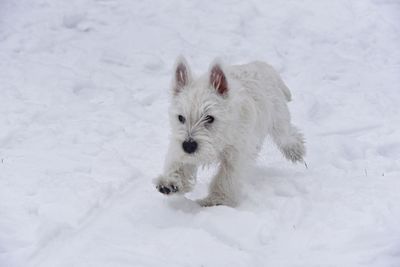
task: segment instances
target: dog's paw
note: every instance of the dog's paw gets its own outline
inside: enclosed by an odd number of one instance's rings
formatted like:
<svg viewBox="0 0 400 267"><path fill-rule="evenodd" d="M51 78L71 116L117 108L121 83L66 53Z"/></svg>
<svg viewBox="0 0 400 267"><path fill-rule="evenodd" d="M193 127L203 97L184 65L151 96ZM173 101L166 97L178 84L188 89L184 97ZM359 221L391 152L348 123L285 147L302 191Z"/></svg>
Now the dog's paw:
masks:
<svg viewBox="0 0 400 267"><path fill-rule="evenodd" d="M177 177L171 177L159 176L155 181L156 188L159 192L163 194L168 195L176 193L180 193L182 190L182 186L178 179L175 178Z"/></svg>
<svg viewBox="0 0 400 267"><path fill-rule="evenodd" d="M298 162L302 162L304 161L305 149L303 141L298 143L292 144L293 145L283 147L282 150L283 153L286 158L294 163Z"/></svg>
<svg viewBox="0 0 400 267"><path fill-rule="evenodd" d="M227 198L219 196L208 195L206 198L200 199L196 201L200 206L205 207L219 206L221 205L233 207L237 204L234 200Z"/></svg>
<svg viewBox="0 0 400 267"><path fill-rule="evenodd" d="M165 185L157 185L156 187L159 192L163 194L169 195L171 193L175 193L179 191L178 187L175 185L171 184L167 186Z"/></svg>

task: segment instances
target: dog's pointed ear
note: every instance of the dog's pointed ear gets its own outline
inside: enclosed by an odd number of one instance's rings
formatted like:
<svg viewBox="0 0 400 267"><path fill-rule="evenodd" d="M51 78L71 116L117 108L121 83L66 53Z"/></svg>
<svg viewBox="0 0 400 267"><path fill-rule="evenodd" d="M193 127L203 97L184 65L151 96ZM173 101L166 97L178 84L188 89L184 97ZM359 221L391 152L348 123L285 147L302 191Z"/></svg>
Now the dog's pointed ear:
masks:
<svg viewBox="0 0 400 267"><path fill-rule="evenodd" d="M186 60L183 56L179 56L175 64L174 73L173 86L173 92L175 95L179 93L182 89L191 83L192 78L190 69Z"/></svg>
<svg viewBox="0 0 400 267"><path fill-rule="evenodd" d="M228 92L228 85L226 77L224 72L222 69L221 65L218 63L214 63L211 68L210 71L210 85L221 95L225 96Z"/></svg>

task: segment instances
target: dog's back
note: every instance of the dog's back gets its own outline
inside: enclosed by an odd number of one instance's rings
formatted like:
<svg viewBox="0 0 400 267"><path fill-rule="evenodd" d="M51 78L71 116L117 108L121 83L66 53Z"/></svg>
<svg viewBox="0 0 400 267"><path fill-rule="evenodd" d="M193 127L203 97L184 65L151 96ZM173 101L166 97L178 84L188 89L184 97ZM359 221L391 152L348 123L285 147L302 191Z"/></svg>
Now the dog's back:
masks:
<svg viewBox="0 0 400 267"><path fill-rule="evenodd" d="M278 73L277 73L273 67L266 63L261 61L255 61L247 64L239 65L235 65L228 67L228 72L232 78L239 80L245 87L251 88L256 87L253 83L261 83L265 90L271 90L271 92L279 95L282 94L288 102L291 101L291 93L289 89L285 84Z"/></svg>

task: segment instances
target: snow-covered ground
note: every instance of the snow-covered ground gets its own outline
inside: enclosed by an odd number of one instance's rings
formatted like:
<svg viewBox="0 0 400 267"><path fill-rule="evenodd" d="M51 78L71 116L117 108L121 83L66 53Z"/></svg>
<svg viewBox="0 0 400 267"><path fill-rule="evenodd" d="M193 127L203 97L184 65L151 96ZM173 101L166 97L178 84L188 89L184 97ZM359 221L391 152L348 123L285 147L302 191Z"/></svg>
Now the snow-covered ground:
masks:
<svg viewBox="0 0 400 267"><path fill-rule="evenodd" d="M278 0L226 1L35 0L0 0L0 266L200 266L349 267L366 266L399 267L400 262L400 2L395 0L282 1ZM161 172L169 130L167 114L171 68L178 54L185 54L196 73L204 72L213 58L219 56L228 63L243 63L254 59L265 60L275 66L291 89L294 100L290 105L294 123L302 129L307 139L309 169L288 163L268 141L254 169L245 178L242 203L236 208L222 207L200 208L193 200L205 195L212 169L202 171L195 191L184 198L166 198L155 190L151 180Z"/></svg>

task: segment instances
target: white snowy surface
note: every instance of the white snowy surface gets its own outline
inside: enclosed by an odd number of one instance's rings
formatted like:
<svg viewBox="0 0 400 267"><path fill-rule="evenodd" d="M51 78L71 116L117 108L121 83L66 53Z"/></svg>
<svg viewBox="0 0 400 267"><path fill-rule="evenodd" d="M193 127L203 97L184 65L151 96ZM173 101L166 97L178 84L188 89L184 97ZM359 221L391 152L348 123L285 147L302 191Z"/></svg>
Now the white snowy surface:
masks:
<svg viewBox="0 0 400 267"><path fill-rule="evenodd" d="M399 267L400 261L400 2L395 0L281 1L277 0L223 1L35 0L0 0L0 266L201 266L350 267L365 266ZM220 57L227 63L243 63L255 59L267 61L275 66L291 89L294 99L290 106L294 123L302 129L307 139L307 168L288 163L268 141L257 163L244 180L243 197L238 208L222 207L200 208L193 200L205 195L212 169L202 171L195 191L184 198L167 198L154 189L151 180L161 172L169 131L167 112L172 65L178 54L185 54L196 73L205 71L213 57Z"/></svg>

